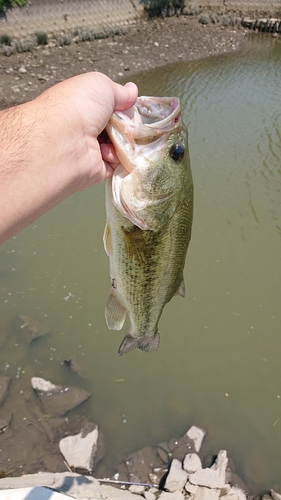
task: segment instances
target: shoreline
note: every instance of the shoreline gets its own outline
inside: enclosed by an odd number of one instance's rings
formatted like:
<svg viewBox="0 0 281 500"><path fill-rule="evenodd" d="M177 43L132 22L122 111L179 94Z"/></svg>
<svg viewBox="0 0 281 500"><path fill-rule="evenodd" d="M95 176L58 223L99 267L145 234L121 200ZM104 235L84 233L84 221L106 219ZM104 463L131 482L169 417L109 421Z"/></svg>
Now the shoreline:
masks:
<svg viewBox="0 0 281 500"><path fill-rule="evenodd" d="M144 19L123 27L107 37L84 41L80 41L78 37L72 39L68 45L60 45L58 39L48 38L48 45L39 45L26 52L16 52L8 56L0 53L0 75L1 79L0 90L0 108L6 107L31 100L47 88L69 77L88 71L100 71L116 81L129 81L137 73L183 61L192 61L212 56L240 51L246 44L248 31L239 24L234 26L210 23L205 25L199 22L199 16L190 16L183 15L151 20Z"/></svg>

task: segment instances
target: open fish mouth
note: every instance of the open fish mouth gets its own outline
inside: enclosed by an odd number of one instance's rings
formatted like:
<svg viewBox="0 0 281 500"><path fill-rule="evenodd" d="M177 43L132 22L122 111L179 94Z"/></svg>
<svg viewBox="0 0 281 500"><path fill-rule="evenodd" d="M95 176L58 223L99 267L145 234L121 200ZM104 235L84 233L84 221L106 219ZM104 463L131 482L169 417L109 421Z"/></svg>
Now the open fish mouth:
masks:
<svg viewBox="0 0 281 500"><path fill-rule="evenodd" d="M124 134L131 143L135 142L140 143L142 138L150 139L150 142L164 133L172 131L179 119L180 113L180 102L178 98L158 97L158 98L146 96L138 97L134 106L126 111L118 111L113 114L109 122L109 135L113 126L120 134Z"/></svg>

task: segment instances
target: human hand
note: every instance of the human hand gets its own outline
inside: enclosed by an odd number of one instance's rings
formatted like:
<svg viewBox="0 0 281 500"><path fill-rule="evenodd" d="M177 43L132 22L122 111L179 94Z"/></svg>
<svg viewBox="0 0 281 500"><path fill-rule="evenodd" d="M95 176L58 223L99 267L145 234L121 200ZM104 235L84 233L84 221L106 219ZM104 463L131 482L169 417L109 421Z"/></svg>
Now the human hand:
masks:
<svg viewBox="0 0 281 500"><path fill-rule="evenodd" d="M54 137L51 143L61 151L63 147L65 157L61 159L59 169L67 160L67 167L69 171L73 168L77 178L76 190L83 190L100 182L113 174L113 166L116 161L114 147L110 144L104 142L101 135L113 112L129 109L136 101L138 90L134 83L128 83L124 86L115 83L105 75L97 72L92 72L73 77L50 88L38 97L35 102L42 104L57 115L58 109L64 122L59 132L54 126ZM57 155L56 160L60 159Z"/></svg>

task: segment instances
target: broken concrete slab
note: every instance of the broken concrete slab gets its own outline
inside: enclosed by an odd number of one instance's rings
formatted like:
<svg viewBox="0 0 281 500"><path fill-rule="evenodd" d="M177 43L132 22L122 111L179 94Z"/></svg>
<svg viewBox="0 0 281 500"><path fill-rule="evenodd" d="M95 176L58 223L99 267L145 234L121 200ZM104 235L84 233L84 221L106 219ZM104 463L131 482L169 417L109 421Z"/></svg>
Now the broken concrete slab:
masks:
<svg viewBox="0 0 281 500"><path fill-rule="evenodd" d="M205 430L201 428L196 426L192 426L186 433L186 436L191 440L194 442L194 448L197 453L200 451L204 437L205 437L206 432Z"/></svg>
<svg viewBox="0 0 281 500"><path fill-rule="evenodd" d="M59 444L59 448L66 461L70 468L71 468L92 473L98 462L104 455L103 445L102 444L98 427L95 423L87 422L82 429L80 433L68 436L60 440Z"/></svg>
<svg viewBox="0 0 281 500"><path fill-rule="evenodd" d="M75 408L89 398L91 394L87 391L79 387L69 387L54 385L51 382L39 377L33 377L31 380L31 384L38 396L47 414L53 416L63 416L67 412Z"/></svg>
<svg viewBox="0 0 281 500"><path fill-rule="evenodd" d="M187 472L182 469L182 465L180 461L176 459L173 459L166 479L165 484L165 489L166 489L170 492L182 491L187 481L188 476Z"/></svg>
<svg viewBox="0 0 281 500"><path fill-rule="evenodd" d="M220 490L215 488L210 489L210 488L201 486L197 490L193 500L218 500L220 495Z"/></svg>
<svg viewBox="0 0 281 500"><path fill-rule="evenodd" d="M190 453L185 456L183 464L183 469L189 474L191 474L197 471L198 470L202 469L202 464L200 458L197 453Z"/></svg>
<svg viewBox="0 0 281 500"><path fill-rule="evenodd" d="M219 476L223 481L225 484L226 480L226 469L228 465L228 463L227 452L224 450L220 450L218 454L214 464L211 467L212 470L216 470L218 472Z"/></svg>
<svg viewBox="0 0 281 500"><path fill-rule="evenodd" d="M224 489L226 487L225 483L221 477L219 475L218 471L208 468L204 469L198 470L197 471L189 476L189 482L193 484L194 485L210 488Z"/></svg>

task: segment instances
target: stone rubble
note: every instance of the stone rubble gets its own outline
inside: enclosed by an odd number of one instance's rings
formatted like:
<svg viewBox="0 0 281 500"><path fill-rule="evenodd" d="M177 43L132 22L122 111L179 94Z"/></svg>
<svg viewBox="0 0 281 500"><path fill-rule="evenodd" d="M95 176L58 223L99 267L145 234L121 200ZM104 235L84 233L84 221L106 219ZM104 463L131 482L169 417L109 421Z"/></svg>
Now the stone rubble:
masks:
<svg viewBox="0 0 281 500"><path fill-rule="evenodd" d="M68 436L60 440L59 444L59 448L67 463L71 469L76 469L90 473L92 473L95 468L98 461L102 459L104 455L103 445L101 443L102 439L97 425L88 421L82 429L80 433Z"/></svg>
<svg viewBox="0 0 281 500"><path fill-rule="evenodd" d="M57 417L62 416L67 412L75 408L90 397L91 394L87 391L79 387L65 387L52 384L51 382L39 377L32 377L31 382L32 387L36 393L43 407L46 414Z"/></svg>
<svg viewBox="0 0 281 500"><path fill-rule="evenodd" d="M88 476L70 472L60 473L40 473L32 475L24 475L20 477L0 479L0 500L8 500L15 497L19 500L38 498L42 499L49 498L50 489L54 491L51 495L53 499L67 498L99 500L138 500L142 498L150 500L247 500L248 496L245 491L237 486L235 480L235 475L230 472L226 450L220 450L213 465L203 468L198 452L187 453L182 461L174 457L170 464L167 475L161 488L151 487L143 483L133 484L125 490L125 486L117 487L107 483L106 479L98 479ZM85 454L90 456L93 443L97 443L98 427L88 423L80 434L62 439L59 445L70 466L77 467L76 452L78 448L84 448ZM281 500L281 494L271 489L270 494L263 495L263 500ZM185 434L194 435L200 434L201 429L194 426ZM92 439L90 446L82 446L81 443L88 437ZM66 454L62 443L68 442L70 455ZM139 477L131 475L131 483L137 483ZM205 434L204 430L200 444L200 448ZM93 455L89 460L93 460ZM79 461L79 466L83 463Z"/></svg>

